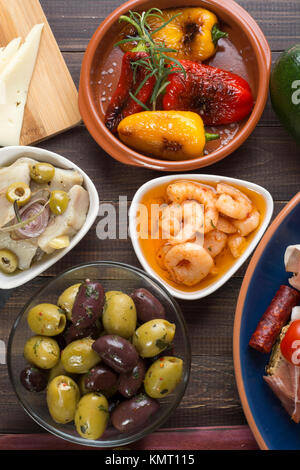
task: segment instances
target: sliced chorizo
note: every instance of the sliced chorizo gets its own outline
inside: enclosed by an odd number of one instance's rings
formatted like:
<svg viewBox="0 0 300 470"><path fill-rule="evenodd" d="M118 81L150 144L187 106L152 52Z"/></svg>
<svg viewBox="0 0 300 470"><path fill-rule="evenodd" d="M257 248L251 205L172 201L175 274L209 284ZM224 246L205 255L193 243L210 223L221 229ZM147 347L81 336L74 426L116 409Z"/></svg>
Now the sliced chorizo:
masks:
<svg viewBox="0 0 300 470"><path fill-rule="evenodd" d="M292 308L298 304L300 300L300 293L294 289L284 285L281 285L271 302L269 306L264 313L255 330L248 344L253 348L261 352L266 353L270 352L282 328L288 321L291 314Z"/></svg>

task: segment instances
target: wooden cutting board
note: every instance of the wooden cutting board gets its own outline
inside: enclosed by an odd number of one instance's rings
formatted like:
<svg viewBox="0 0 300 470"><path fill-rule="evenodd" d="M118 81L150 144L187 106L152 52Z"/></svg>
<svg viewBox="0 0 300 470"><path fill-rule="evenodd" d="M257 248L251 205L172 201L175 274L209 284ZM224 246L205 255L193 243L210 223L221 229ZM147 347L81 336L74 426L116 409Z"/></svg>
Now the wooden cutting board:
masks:
<svg viewBox="0 0 300 470"><path fill-rule="evenodd" d="M38 0L0 0L0 47L6 46L13 38L21 36L23 40L36 23L44 23L36 65L32 78L25 110L20 145L27 145L33 144L80 124L81 118L78 108L78 95L77 90L40 4Z"/></svg>

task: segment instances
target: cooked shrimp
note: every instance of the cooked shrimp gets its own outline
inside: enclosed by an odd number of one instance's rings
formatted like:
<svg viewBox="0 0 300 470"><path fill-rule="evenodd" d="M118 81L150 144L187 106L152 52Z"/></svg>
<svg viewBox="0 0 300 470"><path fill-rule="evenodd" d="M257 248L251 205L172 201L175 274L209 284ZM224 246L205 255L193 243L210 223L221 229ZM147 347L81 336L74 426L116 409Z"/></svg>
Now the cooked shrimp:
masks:
<svg viewBox="0 0 300 470"><path fill-rule="evenodd" d="M162 269L166 270L165 263L164 259L167 253L170 249L173 246L166 243L167 244L165 244L161 246L156 254L156 259L158 264Z"/></svg>
<svg viewBox="0 0 300 470"><path fill-rule="evenodd" d="M214 266L213 258L210 255L203 247L195 243L188 242L182 244L174 245L167 253L164 259L166 267L173 281L177 283L192 286L196 284L206 277Z"/></svg>
<svg viewBox="0 0 300 470"><path fill-rule="evenodd" d="M252 210L252 203L248 197L239 190L227 184L223 183L219 183L217 186L217 192L219 196L216 202L216 207L218 211L225 215L234 219L242 220L245 219Z"/></svg>
<svg viewBox="0 0 300 470"><path fill-rule="evenodd" d="M237 229L232 222L228 219L220 215L219 214L218 223L217 221L216 229L226 234L231 234L236 232L237 230Z"/></svg>
<svg viewBox="0 0 300 470"><path fill-rule="evenodd" d="M199 242L199 236L203 235L204 227L204 218L203 209L201 204L195 201L189 200L186 201L181 204L182 210L181 230L174 236L169 238L169 243L174 244L179 243L183 243L191 240L196 237Z"/></svg>
<svg viewBox="0 0 300 470"><path fill-rule="evenodd" d="M181 229L181 223L183 211L181 205L177 203L173 203L168 205L163 208L160 221L160 225L162 233L162 239L168 239L173 236L176 236Z"/></svg>
<svg viewBox="0 0 300 470"><path fill-rule="evenodd" d="M186 242L194 238L199 234L203 233L204 221L204 217L202 205L196 201L189 200L191 201L186 201L181 204L173 203L163 209L160 223L162 234L162 238L173 244Z"/></svg>
<svg viewBox="0 0 300 470"><path fill-rule="evenodd" d="M214 230L205 235L204 240L204 247L209 253L213 258L215 257L222 252L226 245L227 239L228 238L226 234L218 230Z"/></svg>
<svg viewBox="0 0 300 470"><path fill-rule="evenodd" d="M215 228L218 220L218 211L215 204L216 202L216 195L212 188L207 187L203 185L188 181L178 181L169 185L166 191L169 198L172 202L176 202L180 204L187 200L194 200L204 205L204 234L214 229Z"/></svg>
<svg viewBox="0 0 300 470"><path fill-rule="evenodd" d="M232 222L233 224L236 228L239 234L243 236L246 236L257 228L259 224L260 220L260 214L258 210L254 209L253 209L247 217L243 220L235 220Z"/></svg>
<svg viewBox="0 0 300 470"><path fill-rule="evenodd" d="M237 234L233 234L235 235L231 235L228 239L228 246L230 250L232 255L234 258L238 258L244 251L246 247L246 240L244 237Z"/></svg>

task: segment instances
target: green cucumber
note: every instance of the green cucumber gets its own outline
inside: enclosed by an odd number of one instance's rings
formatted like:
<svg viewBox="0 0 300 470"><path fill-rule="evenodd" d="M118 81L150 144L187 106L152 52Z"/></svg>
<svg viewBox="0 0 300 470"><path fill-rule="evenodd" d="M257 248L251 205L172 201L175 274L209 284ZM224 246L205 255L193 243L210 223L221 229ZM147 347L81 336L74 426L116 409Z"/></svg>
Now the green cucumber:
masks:
<svg viewBox="0 0 300 470"><path fill-rule="evenodd" d="M300 144L300 43L282 53L274 64L271 74L270 83L270 95L273 108L283 126L284 126L293 138Z"/></svg>

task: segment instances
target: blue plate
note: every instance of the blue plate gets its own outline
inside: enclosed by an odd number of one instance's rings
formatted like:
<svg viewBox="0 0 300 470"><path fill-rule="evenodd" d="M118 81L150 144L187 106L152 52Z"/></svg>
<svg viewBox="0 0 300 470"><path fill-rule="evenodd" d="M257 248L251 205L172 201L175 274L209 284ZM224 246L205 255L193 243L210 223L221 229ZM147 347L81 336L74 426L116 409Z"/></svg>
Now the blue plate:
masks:
<svg viewBox="0 0 300 470"><path fill-rule="evenodd" d="M258 352L249 347L248 343L259 321L281 284L289 285L288 280L292 273L286 273L284 263L284 255L287 245L300 244L300 192L284 208L268 229L257 248L247 270L241 289L237 305L234 326L234 342L233 349L236 380L243 408L249 425L261 449L280 450L300 450L300 424L294 423L282 406L279 400L263 379L265 368L269 361L269 355Z"/></svg>

